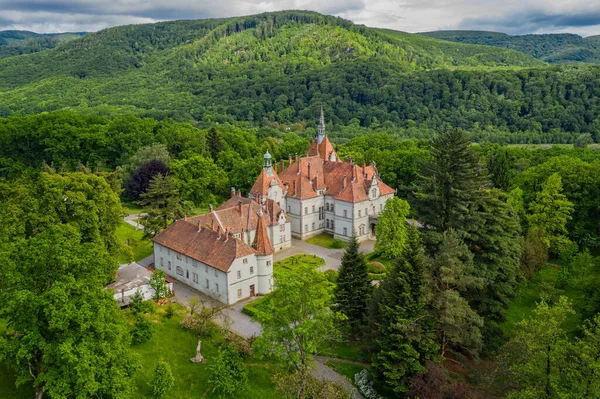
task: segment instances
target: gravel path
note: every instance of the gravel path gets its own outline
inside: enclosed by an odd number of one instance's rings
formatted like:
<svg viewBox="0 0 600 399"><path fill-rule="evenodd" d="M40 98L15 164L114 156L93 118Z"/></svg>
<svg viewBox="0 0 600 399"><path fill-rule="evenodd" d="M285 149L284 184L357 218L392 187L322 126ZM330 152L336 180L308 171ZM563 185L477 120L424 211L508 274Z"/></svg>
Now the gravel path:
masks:
<svg viewBox="0 0 600 399"><path fill-rule="evenodd" d="M341 259L345 249L330 249L315 245L302 240L292 239L292 247L275 253L274 260L278 261L297 254L313 254L322 258L325 260L325 265L318 269L322 271L329 270L338 270L341 265ZM360 250L366 254L373 252L375 240L367 240L360 243Z"/></svg>
<svg viewBox="0 0 600 399"><path fill-rule="evenodd" d="M142 230L143 226L139 223L139 221L142 217L146 215L145 213L141 213L139 214L131 214L124 217L124 221L134 227L138 230Z"/></svg>
<svg viewBox="0 0 600 399"><path fill-rule="evenodd" d="M313 372L314 376L319 379L325 379L336 382L341 383L349 392L353 392L350 398L361 399L365 399L362 395L347 378L343 376L327 366L317 358L315 358L315 362L317 367Z"/></svg>

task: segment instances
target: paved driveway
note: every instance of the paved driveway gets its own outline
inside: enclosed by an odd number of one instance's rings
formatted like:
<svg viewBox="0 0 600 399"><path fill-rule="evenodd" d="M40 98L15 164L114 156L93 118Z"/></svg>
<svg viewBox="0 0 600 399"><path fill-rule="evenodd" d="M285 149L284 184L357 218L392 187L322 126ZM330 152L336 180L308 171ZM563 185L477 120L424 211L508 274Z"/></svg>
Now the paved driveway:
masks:
<svg viewBox="0 0 600 399"><path fill-rule="evenodd" d="M310 254L318 256L325 260L325 265L318 269L324 271L329 269L334 270L338 270L341 265L341 259L345 249L330 249L315 245L302 240L292 239L292 247L275 253L274 260L278 261L297 254ZM375 240L367 240L360 243L360 250L366 254L373 252Z"/></svg>

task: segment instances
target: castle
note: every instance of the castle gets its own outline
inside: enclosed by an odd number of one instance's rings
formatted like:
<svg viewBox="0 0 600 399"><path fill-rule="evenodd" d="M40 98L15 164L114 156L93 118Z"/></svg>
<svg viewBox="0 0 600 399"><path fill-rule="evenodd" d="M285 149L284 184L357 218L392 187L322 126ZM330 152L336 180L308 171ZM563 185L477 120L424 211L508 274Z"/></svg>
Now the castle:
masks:
<svg viewBox="0 0 600 399"><path fill-rule="evenodd" d="M348 242L353 235L360 241L373 237L378 214L384 209L386 201L394 196L395 191L382 181L374 164L359 166L350 161L341 162L325 132L324 116L322 109L317 136L312 140L306 157L289 157L287 167L282 160L280 173L275 170L269 151L264 156L264 166L246 199L234 188L230 199L216 209L211 208L207 214L178 220L154 238L154 251L155 267L164 270L166 274L226 304L231 304L246 298L271 292L273 288L273 253L292 246L292 238L305 239L324 232Z"/></svg>

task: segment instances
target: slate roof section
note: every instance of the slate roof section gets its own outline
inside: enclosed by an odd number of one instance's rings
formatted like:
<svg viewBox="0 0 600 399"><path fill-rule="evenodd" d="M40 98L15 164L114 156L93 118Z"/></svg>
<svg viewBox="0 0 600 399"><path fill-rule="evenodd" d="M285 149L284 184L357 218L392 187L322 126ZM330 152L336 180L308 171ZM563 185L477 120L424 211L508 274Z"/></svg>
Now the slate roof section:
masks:
<svg viewBox="0 0 600 399"><path fill-rule="evenodd" d="M198 225L184 220L178 220L162 232L153 238L154 242L172 250L187 256L224 272L228 272L231 265L235 259L255 254L255 250L240 240L235 239L230 236L226 238L225 234L205 228L198 229Z"/></svg>

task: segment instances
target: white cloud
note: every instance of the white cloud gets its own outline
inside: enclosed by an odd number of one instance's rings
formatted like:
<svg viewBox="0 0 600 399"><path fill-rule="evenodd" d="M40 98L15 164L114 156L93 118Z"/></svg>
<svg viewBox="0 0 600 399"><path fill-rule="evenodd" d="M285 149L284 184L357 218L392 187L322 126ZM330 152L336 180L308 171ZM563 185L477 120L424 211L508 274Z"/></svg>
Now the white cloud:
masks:
<svg viewBox="0 0 600 399"><path fill-rule="evenodd" d="M326 14L337 15L363 25L415 32L444 29L476 29L501 31L514 34L527 33L570 32L586 35L600 34L600 3L587 0L426 0L257 0L108 0L0 0L0 29L22 29L47 32L68 31L92 31L115 25L175 19L194 19L235 16L290 9L312 10Z"/></svg>

